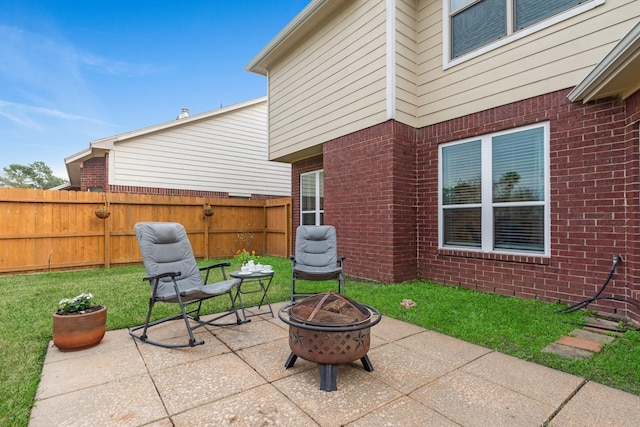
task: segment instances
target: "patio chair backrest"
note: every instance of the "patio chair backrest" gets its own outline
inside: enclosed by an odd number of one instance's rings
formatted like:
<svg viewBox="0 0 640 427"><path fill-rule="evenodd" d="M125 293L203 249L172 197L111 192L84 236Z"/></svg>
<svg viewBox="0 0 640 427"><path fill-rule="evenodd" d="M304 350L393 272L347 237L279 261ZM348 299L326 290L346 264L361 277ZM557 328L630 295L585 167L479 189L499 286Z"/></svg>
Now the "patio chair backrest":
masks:
<svg viewBox="0 0 640 427"><path fill-rule="evenodd" d="M325 267L335 268L338 263L336 229L332 226L326 225L324 226L298 226L296 233L296 242L295 253L296 267L299 268L303 266L316 267L320 268Z"/></svg>
<svg viewBox="0 0 640 427"><path fill-rule="evenodd" d="M181 272L180 276L176 277L176 281L182 294L201 289L203 284L193 251L185 229L181 224L169 222L139 222L134 227L143 261L148 276L153 276L169 272ZM175 297L175 292L171 278L167 277L159 281L156 297L159 299Z"/></svg>

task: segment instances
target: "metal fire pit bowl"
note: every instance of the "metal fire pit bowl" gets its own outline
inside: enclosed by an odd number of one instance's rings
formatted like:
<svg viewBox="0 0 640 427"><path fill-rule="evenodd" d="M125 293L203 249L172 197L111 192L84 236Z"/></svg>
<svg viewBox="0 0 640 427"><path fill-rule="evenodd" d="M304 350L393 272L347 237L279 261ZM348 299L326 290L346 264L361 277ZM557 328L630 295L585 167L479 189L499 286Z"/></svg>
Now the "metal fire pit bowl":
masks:
<svg viewBox="0 0 640 427"><path fill-rule="evenodd" d="M339 365L360 359L366 371L373 371L373 367L366 354L370 346L370 328L379 322L383 316L375 308L358 303L342 295L329 292L324 294L317 294L297 302L286 305L279 310L278 315L281 320L289 325L289 345L291 353L285 364L285 368L291 368L298 357L318 363L320 374L320 389L326 391L337 391L337 374Z"/></svg>

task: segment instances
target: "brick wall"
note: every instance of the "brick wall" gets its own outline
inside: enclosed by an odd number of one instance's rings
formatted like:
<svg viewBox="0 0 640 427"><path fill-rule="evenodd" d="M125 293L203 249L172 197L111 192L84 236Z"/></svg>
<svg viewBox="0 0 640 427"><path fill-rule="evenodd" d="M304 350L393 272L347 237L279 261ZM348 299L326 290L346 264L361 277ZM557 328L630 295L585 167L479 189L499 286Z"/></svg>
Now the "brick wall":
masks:
<svg viewBox="0 0 640 427"><path fill-rule="evenodd" d="M351 276L387 282L399 282L417 278L511 296L548 301L577 302L595 295L609 274L614 254L624 257L603 296L640 299L639 271L640 261L639 193L640 167L638 124L640 120L640 94L625 101L612 99L585 104L569 102L566 97L569 90L562 90L419 129L391 121L324 143L323 156L296 163L293 168L293 227L299 224L299 174L323 168L325 176L325 223L337 226L340 253L347 256L346 272ZM438 144L544 121L550 121L551 257L489 254L438 248ZM639 310L628 304L604 300L593 304L589 308L640 318Z"/></svg>
<svg viewBox="0 0 640 427"><path fill-rule="evenodd" d="M383 124L324 143L323 156L299 162L293 165L292 179L293 221L295 228L299 223L299 175L303 173L324 168L324 224L336 226L339 254L347 256L345 268L350 276L372 279L384 282L402 282L416 277L415 181L415 130L398 122L390 121Z"/></svg>
<svg viewBox="0 0 640 427"><path fill-rule="evenodd" d="M194 197L228 198L228 193L207 191L198 190L178 189L164 188L146 187L132 186L110 185L109 188L109 192L116 193L144 194L155 195L183 196Z"/></svg>
<svg viewBox="0 0 640 427"><path fill-rule="evenodd" d="M425 179L418 187L418 221L420 233L419 241L419 269L421 277L441 283L526 298L539 298L544 301L576 302L594 295L604 282L612 266L612 255L619 254L626 259L632 249L628 244L629 234L635 232L628 221L638 215L638 199L635 188L638 182L638 140L629 135L625 103L616 99L586 104L570 103L566 97L567 89L420 129L418 140L418 175ZM551 254L550 258L483 254L466 251L437 249L437 144L543 121L550 121L551 217ZM634 259L621 264L607 288L607 296L626 296L628 292L626 271L638 262ZM613 312L629 307L602 300L590 307Z"/></svg>
<svg viewBox="0 0 640 427"><path fill-rule="evenodd" d="M80 191L87 191L92 188L100 188L104 191L108 191L108 154L103 157L95 157L83 162Z"/></svg>

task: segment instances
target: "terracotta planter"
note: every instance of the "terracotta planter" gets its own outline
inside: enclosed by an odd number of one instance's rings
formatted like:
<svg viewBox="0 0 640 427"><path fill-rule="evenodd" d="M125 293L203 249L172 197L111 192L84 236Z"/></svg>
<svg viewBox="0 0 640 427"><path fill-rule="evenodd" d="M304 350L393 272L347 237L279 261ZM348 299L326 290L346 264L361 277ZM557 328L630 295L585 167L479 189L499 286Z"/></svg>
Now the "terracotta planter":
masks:
<svg viewBox="0 0 640 427"><path fill-rule="evenodd" d="M73 351L80 350L92 347L98 344L104 336L106 328L107 307L103 307L98 310L88 313L61 315L53 313L53 337L54 345L61 351Z"/></svg>

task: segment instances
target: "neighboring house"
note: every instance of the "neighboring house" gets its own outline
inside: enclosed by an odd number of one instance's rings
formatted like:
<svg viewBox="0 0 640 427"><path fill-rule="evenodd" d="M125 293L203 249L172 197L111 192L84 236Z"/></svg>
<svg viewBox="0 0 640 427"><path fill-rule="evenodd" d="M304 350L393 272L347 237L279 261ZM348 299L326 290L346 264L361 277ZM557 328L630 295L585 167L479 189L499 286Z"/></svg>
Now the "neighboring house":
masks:
<svg viewBox="0 0 640 427"><path fill-rule="evenodd" d="M191 116L185 108L176 120L90 142L90 148L65 159L71 187L83 191L97 191L215 197L259 198L274 197L287 197L291 195L291 166L285 163L269 161L267 146L267 98L261 98Z"/></svg>
<svg viewBox="0 0 640 427"><path fill-rule="evenodd" d="M612 269L614 254L623 258L602 296L619 300L600 300L588 307L640 319L640 139L640 6L636 0L352 0L346 1L314 0L246 66L246 70L268 76L270 158L292 164L293 225L329 223L337 227L339 251L347 256L345 271L352 276L392 283L420 279L518 297L575 303L596 294Z"/></svg>

